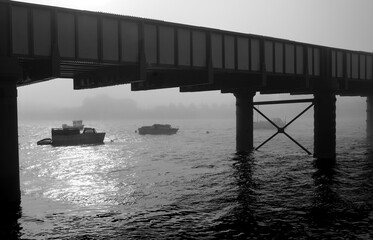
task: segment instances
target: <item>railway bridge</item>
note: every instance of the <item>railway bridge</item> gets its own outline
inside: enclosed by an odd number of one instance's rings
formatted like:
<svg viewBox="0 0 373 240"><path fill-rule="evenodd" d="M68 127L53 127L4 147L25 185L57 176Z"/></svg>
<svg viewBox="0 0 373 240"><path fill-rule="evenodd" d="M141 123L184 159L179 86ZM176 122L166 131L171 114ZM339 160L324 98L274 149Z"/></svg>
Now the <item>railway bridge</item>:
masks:
<svg viewBox="0 0 373 240"><path fill-rule="evenodd" d="M74 89L84 89L125 84L131 84L132 91L177 87L183 92L211 91L216 90L236 96L236 144L238 152L247 152L253 150L253 98L256 93L267 94L285 93L313 95L314 117L314 157L321 159L334 159L336 154L336 95L367 97L367 137L373 137L373 53L354 51L310 44L269 37L140 18L46 6L4 0L0 0L0 123L3 128L3 140L0 149L3 156L0 163L0 191L2 195L0 201L4 203L20 203L17 107L17 87L57 78L72 78L74 82Z"/></svg>

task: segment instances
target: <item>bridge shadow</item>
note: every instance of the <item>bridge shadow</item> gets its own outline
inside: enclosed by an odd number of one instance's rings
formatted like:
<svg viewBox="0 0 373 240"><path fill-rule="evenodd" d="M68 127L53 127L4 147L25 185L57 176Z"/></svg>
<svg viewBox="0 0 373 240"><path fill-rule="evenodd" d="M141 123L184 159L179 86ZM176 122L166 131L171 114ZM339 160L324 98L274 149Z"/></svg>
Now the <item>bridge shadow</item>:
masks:
<svg viewBox="0 0 373 240"><path fill-rule="evenodd" d="M289 202L282 196L275 196L282 191L291 191L285 195L291 196L295 194L294 190L285 187L284 189L275 189L275 186L284 186L281 184L277 185L271 180L267 182L264 178L271 177L268 173L263 175L259 161L267 160L272 161L268 159L263 159L256 156L253 151L248 153L236 153L232 158L232 187L230 199L228 201L232 204L232 209L224 216L220 218L219 231L216 235L218 239L283 239L296 238L304 236L304 231L299 231L293 227L294 223L287 219L289 211L286 206ZM261 184L272 184L273 186L264 186ZM294 216L298 213L290 213ZM303 215L298 221L302 221ZM265 201L270 199L270 202Z"/></svg>
<svg viewBox="0 0 373 240"><path fill-rule="evenodd" d="M233 164L234 175L237 187L237 199L238 205L235 210L235 214L237 222L237 226L243 230L247 230L254 231L254 233L257 228L257 220L255 216L255 204L257 201L256 191L257 185L253 176L255 170L254 163L255 159L253 153L236 153L232 160L234 161Z"/></svg>
<svg viewBox="0 0 373 240"><path fill-rule="evenodd" d="M0 209L1 209L0 220L0 239L21 239L21 227L19 221L22 215L22 211L20 205L18 204L11 205L7 204L2 204L0 203L1 204Z"/></svg>
<svg viewBox="0 0 373 240"><path fill-rule="evenodd" d="M362 232L364 236L369 229L370 214L372 207L372 194L373 152L371 147L367 152L366 156L361 159L359 157L347 156L353 159L343 159L342 157L335 159L315 159L313 163L315 170L312 176L314 184L314 193L311 206L309 212L309 226L312 232L316 232L321 229L327 230L325 234L342 235L347 239L352 239L356 238L356 232Z"/></svg>
<svg viewBox="0 0 373 240"><path fill-rule="evenodd" d="M230 195L228 200L223 200L231 203L231 210L219 219L219 228L224 229L215 236L225 239L237 238L242 239L262 239L299 238L303 239L311 236L315 239L323 238L327 234L336 237L348 236L352 238L356 237L354 231L365 231L369 224L365 219L371 218L369 214L371 207L368 200L373 194L369 193L362 198L363 203L354 203L349 188L351 183L357 188L364 185L368 189L373 175L367 176L373 172L373 147L368 152L367 159L363 159L365 174L358 173L359 177L365 178L363 183L348 178L352 177L346 174L337 159L314 159L310 165L301 167L298 171L307 172L301 175L304 179L297 181L289 174L283 178L278 178L282 183L272 185L284 188L280 189L261 185L274 181L262 182L258 161L262 161L253 153L236 153L232 158L232 175ZM272 202L267 202L263 199L272 199ZM299 181L303 183L302 187L298 186ZM311 167L311 171L305 169ZM312 177L311 182L307 179ZM303 202L298 204L298 200ZM371 170L366 169L371 167Z"/></svg>
<svg viewBox="0 0 373 240"><path fill-rule="evenodd" d="M313 223L319 226L326 226L331 224L334 220L334 215L333 213L338 202L340 202L340 198L334 189L337 184L335 177L337 173L336 166L336 159L323 159L319 158L314 160L313 164L315 171L312 176L314 183L314 197L312 200L312 205L310 209L310 216Z"/></svg>
<svg viewBox="0 0 373 240"><path fill-rule="evenodd" d="M229 199L223 199L231 204L232 208L226 215L219 219L219 225L216 231L218 232L215 236L219 239L230 239L239 237L245 239L252 237L254 238L260 235L259 228L255 214L255 207L257 200L256 191L257 185L253 177L255 161L254 154L251 152L248 153L242 152L238 153L235 153L232 158L232 179Z"/></svg>

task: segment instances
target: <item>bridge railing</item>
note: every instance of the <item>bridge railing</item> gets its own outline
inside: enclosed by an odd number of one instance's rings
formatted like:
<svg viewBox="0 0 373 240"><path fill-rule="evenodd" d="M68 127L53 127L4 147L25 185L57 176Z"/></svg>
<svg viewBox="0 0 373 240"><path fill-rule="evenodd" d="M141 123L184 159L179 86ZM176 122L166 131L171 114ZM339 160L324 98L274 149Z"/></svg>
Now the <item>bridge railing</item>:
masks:
<svg viewBox="0 0 373 240"><path fill-rule="evenodd" d="M373 55L368 53L348 51L344 50L331 50L332 66L332 70L331 68L332 77L337 78L346 78L354 80L373 80Z"/></svg>
<svg viewBox="0 0 373 240"><path fill-rule="evenodd" d="M10 10L11 52L13 56L32 59L49 58L54 54L53 48L57 48L60 60L65 61L120 65L127 64L138 64L144 55L148 68L204 68L211 67L216 71L235 71L270 74L320 77L321 50L326 47L249 34L244 34L153 20L109 14L83 11L16 2L10 2ZM330 48L331 52L331 74L333 78L340 78L356 80L373 80L373 54L369 53ZM62 74L58 77L69 77Z"/></svg>

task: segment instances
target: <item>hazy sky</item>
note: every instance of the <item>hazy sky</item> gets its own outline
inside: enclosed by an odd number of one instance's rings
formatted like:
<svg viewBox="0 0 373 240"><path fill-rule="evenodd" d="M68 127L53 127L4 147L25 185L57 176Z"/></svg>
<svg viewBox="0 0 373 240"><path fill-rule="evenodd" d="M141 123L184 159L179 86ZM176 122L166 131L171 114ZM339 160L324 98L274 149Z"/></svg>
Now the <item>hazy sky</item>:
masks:
<svg viewBox="0 0 373 240"><path fill-rule="evenodd" d="M87 10L121 14L213 28L232 31L262 35L340 48L373 52L373 32L372 28L373 18L373 0L367 0L218 0L26 0L25 2ZM47 82L18 88L19 104L23 105L34 104L54 105L63 107L68 106L80 105L85 97L100 94L107 94L115 98L129 98L135 100L140 107L150 107L160 105L167 105L171 103L197 104L202 103L213 104L230 103L234 101L234 97L230 94L222 94L218 91L197 93L179 93L178 88L163 90L158 90L135 92L130 92L130 85L125 85L88 90L73 91L72 80L67 79L58 79Z"/></svg>

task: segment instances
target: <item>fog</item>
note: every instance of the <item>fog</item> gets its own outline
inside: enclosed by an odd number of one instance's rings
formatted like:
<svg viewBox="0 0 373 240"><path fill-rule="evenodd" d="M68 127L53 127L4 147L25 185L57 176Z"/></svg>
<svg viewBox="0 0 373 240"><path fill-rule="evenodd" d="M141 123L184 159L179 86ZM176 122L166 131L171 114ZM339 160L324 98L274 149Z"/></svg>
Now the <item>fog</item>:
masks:
<svg viewBox="0 0 373 240"><path fill-rule="evenodd" d="M160 105L149 108L141 107L135 100L128 98L114 98L106 94L102 94L85 98L80 105L72 107L57 107L50 105L46 105L21 104L18 108L20 121L35 120L71 120L75 119L94 120L115 120L138 119L208 119L220 119L235 118L235 101L219 104L205 104L207 103L195 104L171 103L164 105ZM365 98L355 97L337 97L337 118L351 120L361 123L365 121L366 117L365 113L366 109ZM270 118L278 117L286 121L290 121L294 117L304 110L311 103L296 103L294 104L267 105L257 106L258 109ZM278 97L258 95L254 97L255 101L275 100L296 98L313 97L311 96L292 96L288 94L275 96ZM309 121L313 119L313 109L311 108L301 117ZM264 120L258 113L254 112L254 120Z"/></svg>
<svg viewBox="0 0 373 240"><path fill-rule="evenodd" d="M151 108L141 108L134 100L127 98L113 98L107 95L97 95L83 100L82 105L74 107L53 107L46 105L42 106L22 105L19 106L19 120L62 120L71 119L100 120L133 119L156 118L181 118L185 119L192 118L230 118L234 117L234 108L233 104L212 104L214 105L203 104L197 105L193 104L185 105L181 103L177 104L162 105Z"/></svg>

